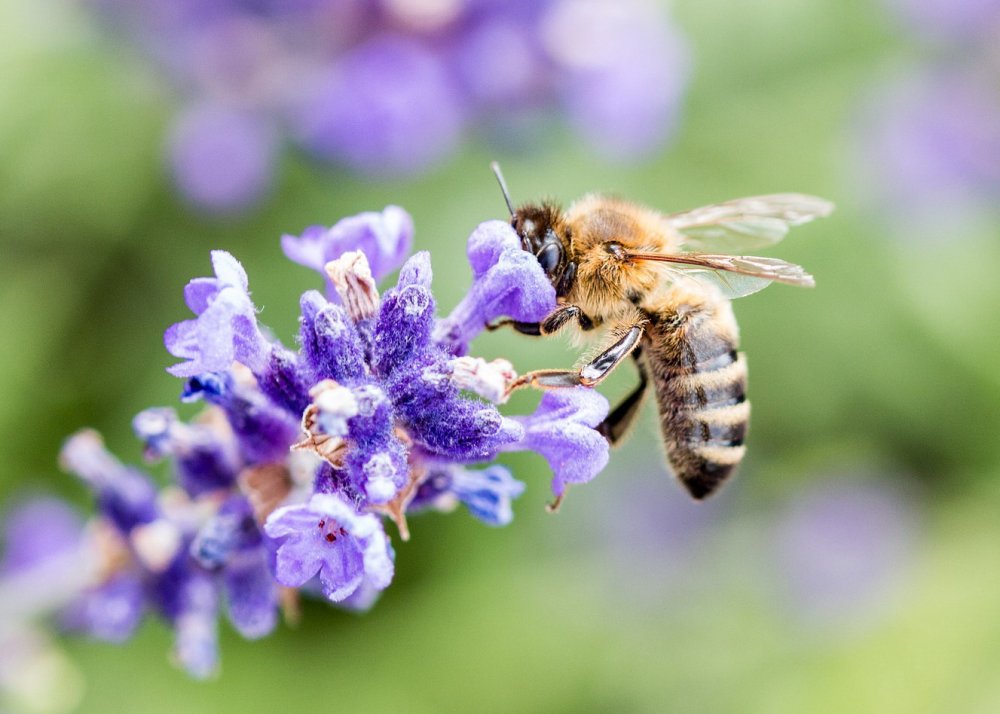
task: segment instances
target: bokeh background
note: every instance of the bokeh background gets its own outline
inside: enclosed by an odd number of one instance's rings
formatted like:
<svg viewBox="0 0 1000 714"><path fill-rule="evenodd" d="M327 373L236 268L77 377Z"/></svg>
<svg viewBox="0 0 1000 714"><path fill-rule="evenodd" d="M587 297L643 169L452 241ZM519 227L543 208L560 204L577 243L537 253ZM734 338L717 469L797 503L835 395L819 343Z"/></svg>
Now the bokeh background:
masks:
<svg viewBox="0 0 1000 714"><path fill-rule="evenodd" d="M44 2L0 4L0 481L4 511L32 494L55 493L86 510L84 489L57 469L56 455L67 433L94 426L125 461L142 460L129 421L142 408L175 403L181 384L164 372L163 329L185 315L180 289L190 277L207 273L209 249L224 247L244 262L264 321L290 342L301 291L318 286L314 274L282 257L279 235L395 202L415 216L417 248L433 251L436 295L447 310L469 284L463 242L478 222L506 213L487 163L500 159L516 200L548 196L567 202L590 190L612 191L670 212L738 196L784 191L816 193L838 203L834 216L795 230L774 254L806 266L818 279L812 292L777 286L735 305L749 362L754 415L749 454L736 481L707 504L688 503L665 469L652 410L594 483L573 489L559 515L547 515L548 471L539 456L504 458L528 487L510 527L492 531L463 513L418 517L410 543L397 543L397 578L372 612L360 617L311 602L300 625L248 644L223 624L221 676L198 684L167 662L171 633L151 621L124 647L73 639L57 640L59 666L0 678L11 711L401 711L1000 712L1000 280L1000 58L998 2L831 0L678 0L661 8L673 22L667 75L634 67L647 83L669 75L675 103L660 119L671 127L636 150L617 152L577 129L568 103L484 127L492 109L472 118L441 153L384 173L380 158L318 156L280 136L245 162L258 181L213 205L185 188L178 162L178 117L190 105L191 87L109 3ZM475 354L511 358L520 370L575 362L570 344L495 333L477 341ZM627 392L635 376L625 367L602 389L612 400ZM510 406L521 413L538 397L524 394Z"/></svg>

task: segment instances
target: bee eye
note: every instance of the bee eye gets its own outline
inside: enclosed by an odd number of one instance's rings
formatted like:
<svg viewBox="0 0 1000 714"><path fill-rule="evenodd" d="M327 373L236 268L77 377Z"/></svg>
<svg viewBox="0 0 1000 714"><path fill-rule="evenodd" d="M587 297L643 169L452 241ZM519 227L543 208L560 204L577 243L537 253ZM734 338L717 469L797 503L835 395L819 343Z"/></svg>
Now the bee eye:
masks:
<svg viewBox="0 0 1000 714"><path fill-rule="evenodd" d="M621 243L615 242L607 242L604 247L607 253L619 259L624 259L625 255L625 250Z"/></svg>
<svg viewBox="0 0 1000 714"><path fill-rule="evenodd" d="M560 244L552 242L545 245L537 254L537 260L547 275L553 273L560 262L562 255L562 250Z"/></svg>

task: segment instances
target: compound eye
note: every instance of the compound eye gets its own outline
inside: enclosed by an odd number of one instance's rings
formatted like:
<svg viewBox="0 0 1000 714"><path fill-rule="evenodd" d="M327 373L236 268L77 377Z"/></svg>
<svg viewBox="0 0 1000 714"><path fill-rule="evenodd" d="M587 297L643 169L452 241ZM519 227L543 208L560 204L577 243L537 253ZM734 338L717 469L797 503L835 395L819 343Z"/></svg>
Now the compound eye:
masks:
<svg viewBox="0 0 1000 714"><path fill-rule="evenodd" d="M544 271L547 275L551 275L559 265L562 257L562 249L559 243L552 242L545 245L536 255L538 261Z"/></svg>

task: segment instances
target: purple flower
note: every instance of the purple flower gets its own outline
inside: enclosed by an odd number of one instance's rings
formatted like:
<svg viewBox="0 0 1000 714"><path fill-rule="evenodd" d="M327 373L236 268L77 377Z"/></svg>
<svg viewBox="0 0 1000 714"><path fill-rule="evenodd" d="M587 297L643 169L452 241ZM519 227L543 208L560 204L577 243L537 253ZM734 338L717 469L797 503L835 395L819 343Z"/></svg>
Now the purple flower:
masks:
<svg viewBox="0 0 1000 714"><path fill-rule="evenodd" d="M157 519L160 512L156 503L157 491L151 479L141 472L125 466L104 448L102 439L96 432L84 430L65 441L60 457L63 468L77 475L95 491L100 512L126 537L135 527L150 523Z"/></svg>
<svg viewBox="0 0 1000 714"><path fill-rule="evenodd" d="M897 78L879 90L868 105L861 125L868 170L874 174L872 183L901 215L916 210L919 216L921 206L962 203L977 199L987 204L1000 190L1000 94L991 83L991 78L973 72L931 71Z"/></svg>
<svg viewBox="0 0 1000 714"><path fill-rule="evenodd" d="M564 73L561 83L563 101L571 121L580 134L606 155L620 159L640 159L664 142L673 132L689 74L689 51L681 35L663 16L660 7L639 1L598 0L590 2L557 2L551 6L542 22L542 33L548 50Z"/></svg>
<svg viewBox="0 0 1000 714"><path fill-rule="evenodd" d="M123 643L132 637L146 613L146 592L140 576L135 571L123 571L112 575L102 583L85 591L68 606L60 618L62 625L69 630L83 632L96 639L112 643Z"/></svg>
<svg viewBox="0 0 1000 714"><path fill-rule="evenodd" d="M451 381L450 357L431 340L435 306L429 287L432 272L426 252L413 256L402 269L398 285L378 302L372 341L366 339L365 317L353 322L336 306L324 305L316 293L306 299L300 338L315 374L338 381L315 392L315 421L318 433L348 440L344 465L356 492L379 504L389 502L406 484L411 471L407 457L408 448L396 433L401 428L414 445L431 457L461 462L491 459L503 446L517 441L523 433L518 424L501 416L494 406L460 396L459 388Z"/></svg>
<svg viewBox="0 0 1000 714"><path fill-rule="evenodd" d="M354 593L365 584L377 590L385 589L392 580L394 568L392 551L379 519L371 514L358 514L352 506L333 494L315 494L306 505L284 507L274 512L265 525L266 534L280 542L276 554L276 576L279 582L288 587L301 587L318 574L324 595L334 601L341 601Z"/></svg>
<svg viewBox="0 0 1000 714"><path fill-rule="evenodd" d="M886 4L919 32L930 37L958 41L964 44L976 39L988 43L991 36L995 37L1000 27L1000 5L994 0L886 0Z"/></svg>
<svg viewBox="0 0 1000 714"><path fill-rule="evenodd" d="M846 617L855 618L882 604L900 582L915 550L916 515L909 500L890 486L841 481L815 485L797 494L774 523L773 538L780 580L792 602L803 615L820 620L835 620Z"/></svg>
<svg viewBox="0 0 1000 714"><path fill-rule="evenodd" d="M152 461L169 457L173 458L174 477L189 495L196 497L205 493L231 488L234 484L240 464L234 443L209 425L189 424L180 421L174 409L166 408L151 408L140 413L133 419L133 429L137 437L145 443L145 457Z"/></svg>
<svg viewBox="0 0 1000 714"><path fill-rule="evenodd" d="M174 179L183 196L200 208L215 212L237 212L257 203L270 187L275 167L279 136L265 119L230 107L207 104L190 107L176 119L169 144L170 160Z"/></svg>
<svg viewBox="0 0 1000 714"><path fill-rule="evenodd" d="M370 176L405 175L427 170L455 151L466 133L499 140L500 145L536 149L549 133L552 115L561 114L601 151L616 158L642 159L673 131L688 72L687 50L674 28L653 0L590 0L583 2L544 0L534 3L305 0L294 2L190 2L90 0L108 22L165 71L185 103L173 125L167 153L177 187L194 205L216 212L236 212L266 195L274 179L283 138L290 138L312 155Z"/></svg>
<svg viewBox="0 0 1000 714"><path fill-rule="evenodd" d="M469 342L484 329L488 323L500 317L508 317L518 321L537 322L547 316L556 306L555 290L534 256L521 248L520 239L510 225L501 221L489 221L479 225L468 240L467 253L473 272L473 282L467 294L446 319L441 320L435 328L434 339L456 355L466 354Z"/></svg>
<svg viewBox="0 0 1000 714"><path fill-rule="evenodd" d="M270 572L268 546L254 518L249 503L239 494L227 499L212 518L201 528L191 545L191 554L203 568L220 573L221 586L226 595L230 619L239 633L249 639L259 638L271 632L276 624L278 600L277 586Z"/></svg>
<svg viewBox="0 0 1000 714"><path fill-rule="evenodd" d="M189 569L177 575L177 581L169 583L173 609L171 620L175 631L174 653L178 661L190 675L200 679L205 679L215 674L218 666L218 635L217 626L218 592L215 584L210 576L195 569Z"/></svg>
<svg viewBox="0 0 1000 714"><path fill-rule="evenodd" d="M452 510L458 501L463 503L474 517L490 526L506 526L513 520L511 501L523 493L525 485L513 477L508 469L499 465L493 465L483 470L474 470L455 465L432 468L430 475L421 485L411 505L411 509L432 508L442 511Z"/></svg>
<svg viewBox="0 0 1000 714"><path fill-rule="evenodd" d="M315 77L303 93L305 98L293 119L300 139L309 150L325 158L335 160L367 174L406 174L424 170L454 147L462 127L464 110L462 98L441 59L423 44L403 36L386 34L367 39Z"/></svg>
<svg viewBox="0 0 1000 714"><path fill-rule="evenodd" d="M242 463L257 464L283 461L287 456L289 447L295 440L299 431L298 420L291 416L289 410L279 407L255 386L244 383L224 373L198 375L187 381L181 400L190 402L202 399L221 408L225 414L228 425L235 436L236 444L228 444L225 436L201 426L203 432L213 432L205 436L215 439L216 448L225 451L239 450ZM181 443L174 446L190 458L193 451L185 444Z"/></svg>
<svg viewBox="0 0 1000 714"><path fill-rule="evenodd" d="M302 294L298 352L271 341L257 321L244 270L232 256L219 250L212 254L215 277L192 280L184 296L196 318L169 327L164 340L172 353L187 360L170 371L187 378L181 400L209 403L200 416L184 423L173 409L147 409L132 423L149 459L168 459L177 488L158 492L151 479L108 454L96 432L81 432L66 442L61 462L95 491L101 518L95 519L86 549L97 558L85 584L62 618L67 626L113 642L129 638L147 611L161 616L174 631L176 660L196 678L215 673L218 661L217 620L221 607L242 636L253 639L270 633L277 624L280 586L323 596L355 611L371 606L393 577L394 555L381 518L391 518L407 540L407 511L464 504L477 519L496 527L511 522L511 503L525 488L502 465L468 470L464 464L489 461L502 451L533 449L544 455L554 469L553 490L561 496L566 484L589 480L607 461L607 443L594 428L607 412L607 403L597 392L581 389L546 394L534 416L508 419L495 408L518 377L509 361L465 356L468 340L497 316L537 321L555 305L553 287L509 226L498 222L482 224L468 241L474 279L469 297L445 320L437 320L429 254L417 253L401 267L398 282L381 297L363 250L374 252L386 272L395 265L413 233L407 213L391 207L381 214L366 214L338 223L326 235L284 239L287 252L327 274L339 304L312 290Z"/></svg>
<svg viewBox="0 0 1000 714"><path fill-rule="evenodd" d="M530 450L542 455L553 469L552 490L557 497L563 496L566 485L586 482L594 478L607 464L609 457L608 441L595 429L607 415L609 408L608 402L601 394L590 388L578 387L545 392L535 413L531 416L515 418L525 427L525 439L507 450Z"/></svg>
<svg viewBox="0 0 1000 714"><path fill-rule="evenodd" d="M68 506L53 498L36 498L18 505L5 515L3 526L3 556L0 562L0 621L4 622L0 629L12 630L37 618L63 607L79 595L93 579L97 565L84 536L84 526L79 516Z"/></svg>
<svg viewBox="0 0 1000 714"><path fill-rule="evenodd" d="M342 219L328 229L321 226L310 226L300 236L284 235L281 240L282 250L289 259L319 272L327 281L327 299L336 300L336 289L324 269L326 264L347 252L359 250L367 256L374 280L379 281L401 265L410 251L414 233L412 218L405 210L396 206L388 206L381 213L365 212Z"/></svg>
<svg viewBox="0 0 1000 714"><path fill-rule="evenodd" d="M189 282L185 289L185 301L197 318L175 324L165 332L164 341L170 354L188 360L167 370L176 376L189 377L208 372L228 370L234 361L239 361L255 372L265 370L270 352L270 347L257 325L255 308L249 297L247 276L239 262L226 251L211 251L215 278L197 278Z"/></svg>
<svg viewBox="0 0 1000 714"><path fill-rule="evenodd" d="M81 519L69 506L53 498L39 498L21 504L6 515L3 527L3 557L0 563L0 577L30 570L51 561L78 558L83 527Z"/></svg>

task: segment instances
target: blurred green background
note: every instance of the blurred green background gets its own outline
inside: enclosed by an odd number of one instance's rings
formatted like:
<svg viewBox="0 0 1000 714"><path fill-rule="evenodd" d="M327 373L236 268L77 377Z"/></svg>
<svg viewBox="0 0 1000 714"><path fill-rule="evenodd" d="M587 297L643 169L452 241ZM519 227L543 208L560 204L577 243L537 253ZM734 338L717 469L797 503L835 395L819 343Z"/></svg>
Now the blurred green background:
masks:
<svg viewBox="0 0 1000 714"><path fill-rule="evenodd" d="M233 220L198 217L175 197L163 168L162 134L172 99L130 53L107 42L81 11L56 2L0 5L0 330L0 475L5 505L30 492L55 492L86 508L83 491L54 464L63 437L82 426L97 427L124 461L140 462L129 420L145 406L174 404L181 385L163 371L173 361L161 346L164 327L186 316L180 289L189 278L209 272L208 250L223 247L244 262L263 321L290 343L301 291L318 286L316 275L283 259L279 235L395 202L415 216L417 248L433 251L439 305L449 310L469 284L463 242L478 222L505 214L487 162L500 159L516 200L550 196L567 202L592 189L618 193L669 212L743 195L783 191L813 192L838 203L834 216L796 230L774 254L807 267L818 279L813 292L776 286L735 306L749 363L754 414L749 454L737 480L707 505L689 505L665 471L652 412L593 484L573 489L558 516L547 515L548 471L538 456L504 459L528 485L510 528L491 531L463 513L424 516L411 522L412 541L397 545L397 579L372 612L359 617L310 603L299 626L249 644L223 625L221 677L199 684L166 663L170 632L152 621L125 647L70 640L64 645L86 683L79 711L525 711L1000 712L1000 380L998 370L1000 223L930 245L892 235L856 183L852 127L859 102L875 76L918 53L880 6L864 0L676 0L671 11L693 46L694 71L678 134L670 148L639 166L607 165L557 132L548 151L511 156L472 144L437 170L415 180L371 182L324 169L289 151L283 158L277 189L260 208ZM577 355L567 343L490 333L475 344L477 355L511 357L519 370L572 363ZM627 391L635 375L623 368L603 390L612 400ZM521 413L537 398L526 394L510 406Z"/></svg>

